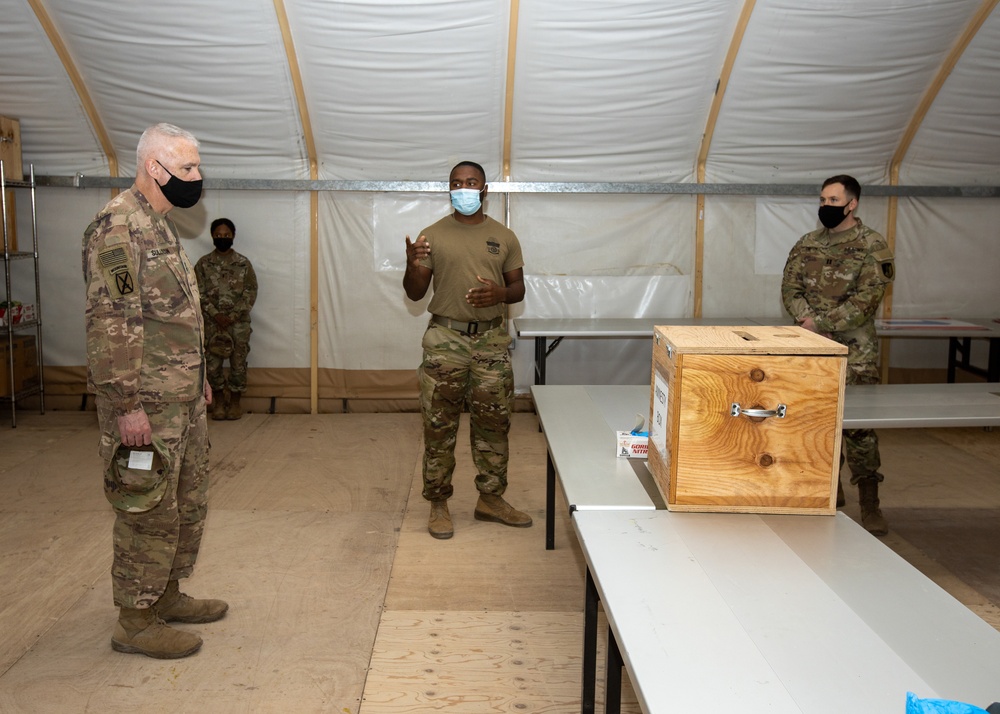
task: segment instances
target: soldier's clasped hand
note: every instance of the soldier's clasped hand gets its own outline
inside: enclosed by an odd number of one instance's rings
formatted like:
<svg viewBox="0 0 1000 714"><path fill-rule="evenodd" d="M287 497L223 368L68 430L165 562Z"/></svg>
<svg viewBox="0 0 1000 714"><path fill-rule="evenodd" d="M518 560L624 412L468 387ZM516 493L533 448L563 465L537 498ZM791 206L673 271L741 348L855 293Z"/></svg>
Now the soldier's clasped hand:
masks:
<svg viewBox="0 0 1000 714"><path fill-rule="evenodd" d="M477 279L483 286L472 288L466 293L466 301L475 308L489 307L497 304L503 302L506 292L505 288L498 285L492 281L477 275Z"/></svg>

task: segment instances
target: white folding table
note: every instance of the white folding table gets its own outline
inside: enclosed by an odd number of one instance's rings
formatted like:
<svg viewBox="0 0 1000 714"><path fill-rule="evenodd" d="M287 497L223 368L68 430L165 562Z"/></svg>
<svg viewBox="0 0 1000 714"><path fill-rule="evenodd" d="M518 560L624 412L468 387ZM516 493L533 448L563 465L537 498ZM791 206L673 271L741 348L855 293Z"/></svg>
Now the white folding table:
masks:
<svg viewBox="0 0 1000 714"><path fill-rule="evenodd" d="M1000 699L1000 634L841 512L834 516L817 516L577 510L571 517L588 564L588 587L585 610L583 712L594 711L597 599L601 600L609 622L606 711L619 711L621 666L627 670L643 712L724 712L788 714L883 714L904 711L907 690L921 697L952 699L984 707Z"/></svg>

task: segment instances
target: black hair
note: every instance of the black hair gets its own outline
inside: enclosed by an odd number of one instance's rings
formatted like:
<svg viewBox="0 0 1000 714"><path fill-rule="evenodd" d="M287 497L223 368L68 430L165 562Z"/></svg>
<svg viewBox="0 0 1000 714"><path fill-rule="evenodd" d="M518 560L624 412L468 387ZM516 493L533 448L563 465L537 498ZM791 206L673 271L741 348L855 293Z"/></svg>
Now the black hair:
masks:
<svg viewBox="0 0 1000 714"><path fill-rule="evenodd" d="M824 181L821 188L825 188L830 185L838 183L844 186L845 192L849 199L853 198L859 200L861 195L861 187L859 183L853 176L846 175L837 175L829 178Z"/></svg>
<svg viewBox="0 0 1000 714"><path fill-rule="evenodd" d="M210 228L210 232L214 232L217 227L221 225L225 225L228 226L235 236L236 231L234 223L230 219L226 218L220 218L213 221Z"/></svg>
<svg viewBox="0 0 1000 714"><path fill-rule="evenodd" d="M455 170L460 167L465 166L471 167L475 169L479 172L483 179L483 183L486 184L486 176L485 171L482 166L478 163L471 161L461 161L452 168L451 173L454 173Z"/></svg>

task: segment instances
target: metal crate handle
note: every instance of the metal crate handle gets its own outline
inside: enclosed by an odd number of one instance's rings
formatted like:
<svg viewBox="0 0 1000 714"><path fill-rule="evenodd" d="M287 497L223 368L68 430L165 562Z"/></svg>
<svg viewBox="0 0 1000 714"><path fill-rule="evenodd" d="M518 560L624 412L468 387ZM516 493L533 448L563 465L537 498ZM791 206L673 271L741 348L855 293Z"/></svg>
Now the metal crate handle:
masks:
<svg viewBox="0 0 1000 714"><path fill-rule="evenodd" d="M787 408L785 404L778 404L776 409L772 410L764 409L742 408L740 404L734 402L731 406L731 416L736 417L743 415L752 418L763 418L772 417L785 418Z"/></svg>

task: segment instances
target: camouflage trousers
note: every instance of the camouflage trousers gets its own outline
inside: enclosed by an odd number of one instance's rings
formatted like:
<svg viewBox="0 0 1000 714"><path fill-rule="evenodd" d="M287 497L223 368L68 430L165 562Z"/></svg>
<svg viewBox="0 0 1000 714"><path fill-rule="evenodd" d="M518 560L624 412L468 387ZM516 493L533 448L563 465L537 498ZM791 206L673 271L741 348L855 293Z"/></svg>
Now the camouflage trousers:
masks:
<svg viewBox="0 0 1000 714"><path fill-rule="evenodd" d="M212 322L206 321L205 345L210 344L213 336L219 332L228 332L233 341L233 349L231 354L228 358L230 367L227 381L224 372L224 363L227 358L221 357L206 350L206 367L208 380L213 392L217 392L221 395L224 388L228 385L231 392L243 393L247 389L247 362L250 349L249 342L252 331L250 322L246 321L233 323L229 328L225 329L219 327Z"/></svg>
<svg viewBox="0 0 1000 714"><path fill-rule="evenodd" d="M849 429L842 432L842 449L840 459L841 467L845 459L851 472L850 484L856 484L862 479L873 478L881 482L884 477L878 470L881 464L878 437L874 429ZM846 384L878 384L880 380L877 365L873 364L859 365L853 370L852 365L848 365Z"/></svg>
<svg viewBox="0 0 1000 714"><path fill-rule="evenodd" d="M470 439L472 455L477 472L475 482L478 492L501 495L507 488L508 440L514 385L509 350L511 338L503 327L469 336L431 322L422 340L423 360L419 369L420 401L424 426L423 497L432 501L448 499L453 494L452 478L455 467L455 450L460 419L464 407L468 407L470 415Z"/></svg>
<svg viewBox="0 0 1000 714"><path fill-rule="evenodd" d="M160 598L170 580L186 578L191 574L199 551L207 509L208 469L209 448L205 399L201 397L189 402L143 403L154 434L163 440L171 455L167 489L161 503L145 513L128 513L117 510L113 533L112 585L115 605L128 608L148 608ZM106 469L119 436L117 419L107 400L98 397L96 401L101 432L100 452Z"/></svg>

